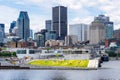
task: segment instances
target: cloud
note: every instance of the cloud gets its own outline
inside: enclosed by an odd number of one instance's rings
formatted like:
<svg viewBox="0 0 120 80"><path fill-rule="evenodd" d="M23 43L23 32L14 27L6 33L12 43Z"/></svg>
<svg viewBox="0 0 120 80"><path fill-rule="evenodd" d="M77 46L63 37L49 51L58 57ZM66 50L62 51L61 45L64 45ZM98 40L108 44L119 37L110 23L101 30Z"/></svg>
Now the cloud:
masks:
<svg viewBox="0 0 120 80"><path fill-rule="evenodd" d="M104 2L103 3L99 8L103 11L104 11L106 15L110 17L111 21L115 22L114 23L114 29L116 29L120 28L120 6L119 8L120 2L119 4L118 0L110 0L112 1L108 0L104 0L106 1Z"/></svg>
<svg viewBox="0 0 120 80"><path fill-rule="evenodd" d="M93 21L93 17L91 16L86 16L88 17L81 18L77 17L72 20L70 24L79 24L80 23L89 24Z"/></svg>
<svg viewBox="0 0 120 80"><path fill-rule="evenodd" d="M25 5L25 2L17 1L13 3L16 3L14 4L21 5Z"/></svg>
<svg viewBox="0 0 120 80"><path fill-rule="evenodd" d="M49 19L48 18L48 17L41 15L30 14L29 16L30 20L30 28L34 31L36 32L42 30L40 29L45 29L45 20Z"/></svg>
<svg viewBox="0 0 120 80"><path fill-rule="evenodd" d="M12 21L17 19L18 14L18 10L14 8L8 7L9 6L0 5L0 12L1 16L0 14L0 20L1 22L0 23L4 23L5 24L5 28L6 32L8 32L10 24Z"/></svg>
<svg viewBox="0 0 120 80"><path fill-rule="evenodd" d="M84 23L87 24L91 23L92 20L93 22L94 16L97 16L102 13L99 12L101 12L107 16L109 16L111 21L113 21L115 25L115 29L116 29L120 28L120 7L119 9L120 2L117 0L19 0L21 1L12 0L12 2L11 1L7 0L12 3L11 4L12 5L17 4L18 5L22 5L26 7L26 6L30 8L30 10L33 6L35 8L33 9L40 8L40 11L41 9L43 13L44 11L46 14L41 14L41 11L35 12L32 10L27 14L29 14L31 27L34 31L38 31L43 28L45 27L45 20L51 17L52 13L52 7L56 6L61 5L68 7L68 20L70 24L80 23ZM17 20L17 19L19 15L19 11L18 6L16 7L9 7L4 5L0 5L0 20L1 22L6 24L7 31L8 31L9 25L13 20ZM13 4L12 4L13 1L15 3ZM46 15L47 13L49 15Z"/></svg>

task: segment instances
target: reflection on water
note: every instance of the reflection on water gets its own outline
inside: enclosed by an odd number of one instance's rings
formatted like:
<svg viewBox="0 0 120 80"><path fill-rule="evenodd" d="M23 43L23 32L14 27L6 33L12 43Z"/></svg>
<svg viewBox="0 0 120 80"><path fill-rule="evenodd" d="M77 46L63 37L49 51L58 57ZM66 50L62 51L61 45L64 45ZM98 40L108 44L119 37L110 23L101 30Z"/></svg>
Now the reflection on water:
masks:
<svg viewBox="0 0 120 80"><path fill-rule="evenodd" d="M55 75L57 76L53 76L50 80L67 80L65 76L59 76Z"/></svg>
<svg viewBox="0 0 120 80"><path fill-rule="evenodd" d="M104 63L103 65L104 69L92 70L0 70L0 80L120 80L119 73L120 75L120 69L119 65L120 66L119 62L107 62L109 63Z"/></svg>
<svg viewBox="0 0 120 80"><path fill-rule="evenodd" d="M59 71L57 72L56 72L51 76L50 80L68 80L66 76L64 75L66 74Z"/></svg>

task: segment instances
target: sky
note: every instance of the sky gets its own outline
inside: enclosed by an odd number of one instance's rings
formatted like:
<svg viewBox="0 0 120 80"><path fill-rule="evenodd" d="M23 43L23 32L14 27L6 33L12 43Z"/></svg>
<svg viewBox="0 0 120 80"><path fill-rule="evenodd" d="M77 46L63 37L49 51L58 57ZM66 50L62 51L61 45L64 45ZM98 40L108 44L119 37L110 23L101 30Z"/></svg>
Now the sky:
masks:
<svg viewBox="0 0 120 80"><path fill-rule="evenodd" d="M97 16L101 14L103 14L110 17L110 21L113 21L114 23L114 29L119 29L120 27L120 1L118 0L0 0L0 23L4 23L5 25L5 32L7 32L9 31L10 23L15 20L16 21L19 15L19 12L22 11L27 11L30 19L30 28L35 32L40 31L40 30L45 28L45 20L51 20L52 18L52 7L59 6L63 6L67 7L68 11L68 27L70 23L71 24L76 24L80 23L89 24L93 21L95 16Z"/></svg>

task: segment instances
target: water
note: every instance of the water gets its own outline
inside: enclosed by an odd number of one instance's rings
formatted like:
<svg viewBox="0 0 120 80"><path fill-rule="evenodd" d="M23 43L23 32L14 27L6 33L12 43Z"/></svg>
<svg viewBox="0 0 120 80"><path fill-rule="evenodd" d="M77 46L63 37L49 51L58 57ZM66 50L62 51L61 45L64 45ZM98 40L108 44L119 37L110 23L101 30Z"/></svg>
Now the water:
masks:
<svg viewBox="0 0 120 80"><path fill-rule="evenodd" d="M120 61L110 61L102 64L102 68L97 70L0 70L0 80L120 80Z"/></svg>

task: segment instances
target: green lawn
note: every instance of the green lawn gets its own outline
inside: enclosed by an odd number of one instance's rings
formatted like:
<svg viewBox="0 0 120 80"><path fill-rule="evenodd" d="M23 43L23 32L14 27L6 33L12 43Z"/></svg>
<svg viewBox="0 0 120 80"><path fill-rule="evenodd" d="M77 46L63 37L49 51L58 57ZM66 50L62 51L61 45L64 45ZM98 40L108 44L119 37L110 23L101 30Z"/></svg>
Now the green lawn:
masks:
<svg viewBox="0 0 120 80"><path fill-rule="evenodd" d="M83 68L87 68L89 61L90 60L34 60L29 62L28 63L28 64L38 66L53 66L66 67L76 67Z"/></svg>

